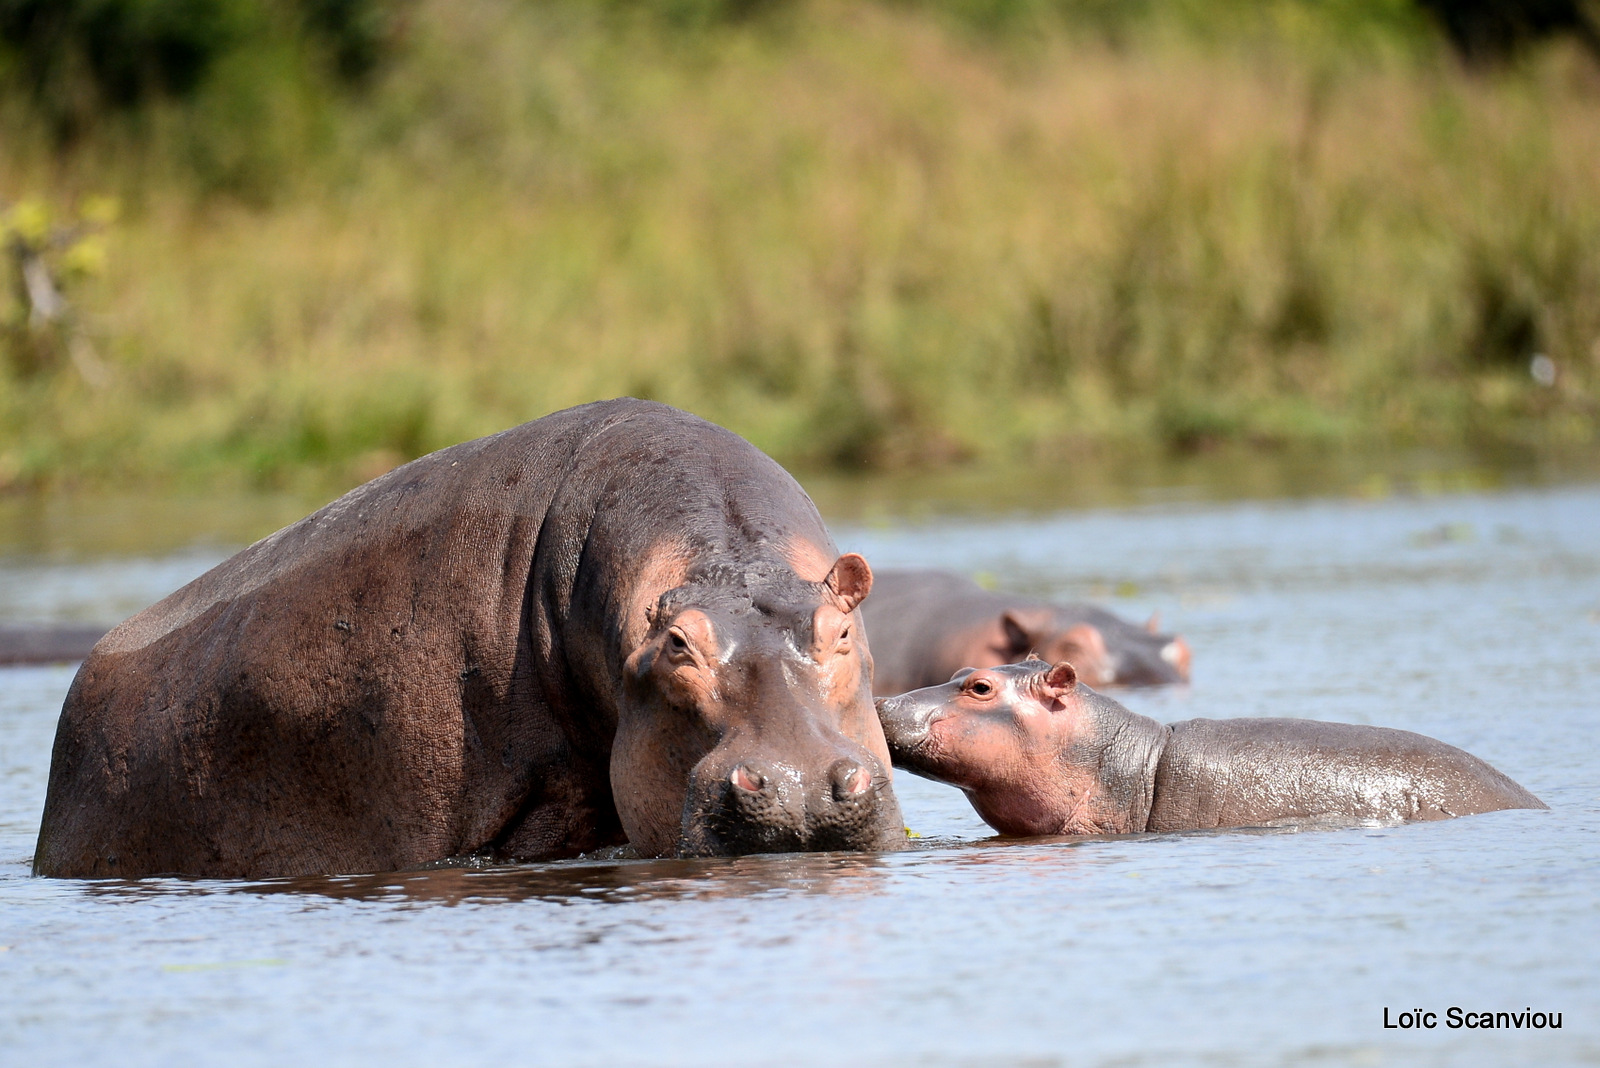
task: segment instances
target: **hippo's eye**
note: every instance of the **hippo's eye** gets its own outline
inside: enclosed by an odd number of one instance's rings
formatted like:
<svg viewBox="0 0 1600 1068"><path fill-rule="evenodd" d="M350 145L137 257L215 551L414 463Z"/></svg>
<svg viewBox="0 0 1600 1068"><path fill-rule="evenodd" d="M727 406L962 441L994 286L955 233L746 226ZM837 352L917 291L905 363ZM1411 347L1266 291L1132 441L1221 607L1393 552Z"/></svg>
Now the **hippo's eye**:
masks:
<svg viewBox="0 0 1600 1068"><path fill-rule="evenodd" d="M974 696L985 697L992 695L994 691L993 685L988 681L984 679L978 679L971 682L967 688L968 693Z"/></svg>
<svg viewBox="0 0 1600 1068"><path fill-rule="evenodd" d="M668 633L668 644L669 652L675 657L688 656L690 648L688 641L680 631L675 628Z"/></svg>

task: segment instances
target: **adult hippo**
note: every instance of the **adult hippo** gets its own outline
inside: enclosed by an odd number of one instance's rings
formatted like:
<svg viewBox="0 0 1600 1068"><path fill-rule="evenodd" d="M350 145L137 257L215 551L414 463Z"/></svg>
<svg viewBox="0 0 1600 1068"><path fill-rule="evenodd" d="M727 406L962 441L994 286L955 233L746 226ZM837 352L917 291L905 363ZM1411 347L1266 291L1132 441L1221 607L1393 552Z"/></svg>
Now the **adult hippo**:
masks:
<svg viewBox="0 0 1600 1068"><path fill-rule="evenodd" d="M960 673L946 684L879 701L880 713L896 765L965 790L984 822L1010 835L1086 835L1231 827L1311 820L1431 820L1509 808L1545 809L1542 801L1480 759L1434 739L1397 729L1293 719L1196 719L1165 726L1079 684L1071 663L1032 662Z"/></svg>
<svg viewBox="0 0 1600 1068"><path fill-rule="evenodd" d="M904 840L886 749L870 695L871 659L855 608L870 590L871 572L860 556L838 554L810 499L778 465L736 435L665 405L626 399L587 405L429 455L369 483L235 556L107 634L77 672L58 727L34 871L44 875L90 877L173 873L225 877L390 870L466 854L521 859L553 858L626 842L643 855L884 848Z"/></svg>
<svg viewBox="0 0 1600 1068"><path fill-rule="evenodd" d="M944 682L956 670L970 666L986 667L1020 661L1030 655L1073 662L1086 683L1093 686L1137 686L1187 682L1192 655L1182 637L1157 633L1154 625L1136 626L1094 605L1058 604L1023 595L986 590L964 576L939 571L880 569L876 574L873 600L862 609L874 641L876 695L888 696Z"/></svg>

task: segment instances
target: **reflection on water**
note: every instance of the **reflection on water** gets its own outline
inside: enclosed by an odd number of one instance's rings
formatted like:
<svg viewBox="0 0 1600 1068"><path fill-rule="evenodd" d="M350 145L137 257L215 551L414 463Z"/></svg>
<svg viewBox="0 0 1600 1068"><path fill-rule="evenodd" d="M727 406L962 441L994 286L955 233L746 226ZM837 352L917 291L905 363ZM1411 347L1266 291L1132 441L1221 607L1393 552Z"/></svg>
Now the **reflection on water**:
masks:
<svg viewBox="0 0 1600 1068"><path fill-rule="evenodd" d="M923 836L904 852L671 860L600 859L244 882L167 879L89 883L28 877L55 719L73 672L62 668L0 669L0 1051L19 1064L436 1064L685 1065L737 1062L969 1065L1600 1064L1600 988L1592 948L1600 938L1600 771L1590 749L1600 674L1600 486L1448 496L1219 504L840 525L838 541L878 562L986 572L997 585L1107 598L1129 617L1156 610L1196 648L1194 685L1122 695L1133 710L1162 719L1285 714L1417 729L1482 756L1543 797L1552 811L1504 811L1440 823L1014 841L994 837L957 791L903 774L895 782L908 823ZM224 550L205 548L141 559L0 554L0 602L45 619L133 611L204 568ZM1562 1031L1536 1033L1386 1032L1382 1009L1444 1009L1562 1011Z"/></svg>
<svg viewBox="0 0 1600 1068"><path fill-rule="evenodd" d="M362 901L446 905L511 903L537 900L557 903L571 899L608 902L722 898L785 893L840 895L872 893L879 888L882 857L868 854L816 853L727 858L662 859L600 862L572 861L538 865L438 866L416 871L333 876L301 876L237 882L205 880L163 879L100 881L82 884L85 893L99 898L135 900L175 895L250 894L302 895Z"/></svg>
<svg viewBox="0 0 1600 1068"><path fill-rule="evenodd" d="M94 881L77 884L87 896L110 901L149 901L172 897L228 894L291 895L395 904L455 906L509 904L532 901L559 903L575 900L613 903L667 900L706 900L788 894L851 896L881 893L888 883L887 854L815 853L718 858L677 858L613 861L576 860L541 864L441 864L401 872L285 877L240 881L163 878ZM1091 839L1058 837L924 840L911 844L910 851L933 854L941 870L965 872L980 880L991 865L997 877L1009 879L1036 868L1056 877L1076 864L1096 864L1097 853L1073 854L1095 842L1154 842L1187 836L1298 834L1322 830L1400 826L1372 821L1331 821L1153 835L1109 835Z"/></svg>

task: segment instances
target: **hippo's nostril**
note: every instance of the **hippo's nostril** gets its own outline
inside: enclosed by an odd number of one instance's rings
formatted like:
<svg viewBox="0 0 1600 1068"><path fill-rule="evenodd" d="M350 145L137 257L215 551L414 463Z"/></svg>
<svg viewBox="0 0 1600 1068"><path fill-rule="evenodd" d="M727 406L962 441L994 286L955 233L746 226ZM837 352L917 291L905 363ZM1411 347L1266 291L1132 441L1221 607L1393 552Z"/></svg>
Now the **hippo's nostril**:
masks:
<svg viewBox="0 0 1600 1068"><path fill-rule="evenodd" d="M734 768L729 777L731 783L737 789L752 793L760 792L765 787L765 778L760 772L746 764L742 764Z"/></svg>
<svg viewBox="0 0 1600 1068"><path fill-rule="evenodd" d="M852 761L844 760L835 764L831 770L830 776L833 796L837 801L847 801L859 799L869 791L872 781L871 774L866 768Z"/></svg>

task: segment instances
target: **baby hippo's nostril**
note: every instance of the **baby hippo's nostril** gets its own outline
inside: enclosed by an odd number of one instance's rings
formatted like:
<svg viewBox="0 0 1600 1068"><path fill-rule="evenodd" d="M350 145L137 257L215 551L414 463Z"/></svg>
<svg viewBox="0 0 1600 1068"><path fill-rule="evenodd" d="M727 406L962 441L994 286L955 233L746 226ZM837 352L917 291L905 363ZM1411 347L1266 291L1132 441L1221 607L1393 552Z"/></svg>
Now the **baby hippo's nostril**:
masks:
<svg viewBox="0 0 1600 1068"><path fill-rule="evenodd" d="M735 767L729 777L732 784L736 789L751 793L758 793L765 787L765 778L761 772L747 764L742 764Z"/></svg>
<svg viewBox="0 0 1600 1068"><path fill-rule="evenodd" d="M830 775L833 797L839 802L861 799L871 787L872 779L870 772L864 767L850 760L841 760L832 767Z"/></svg>

